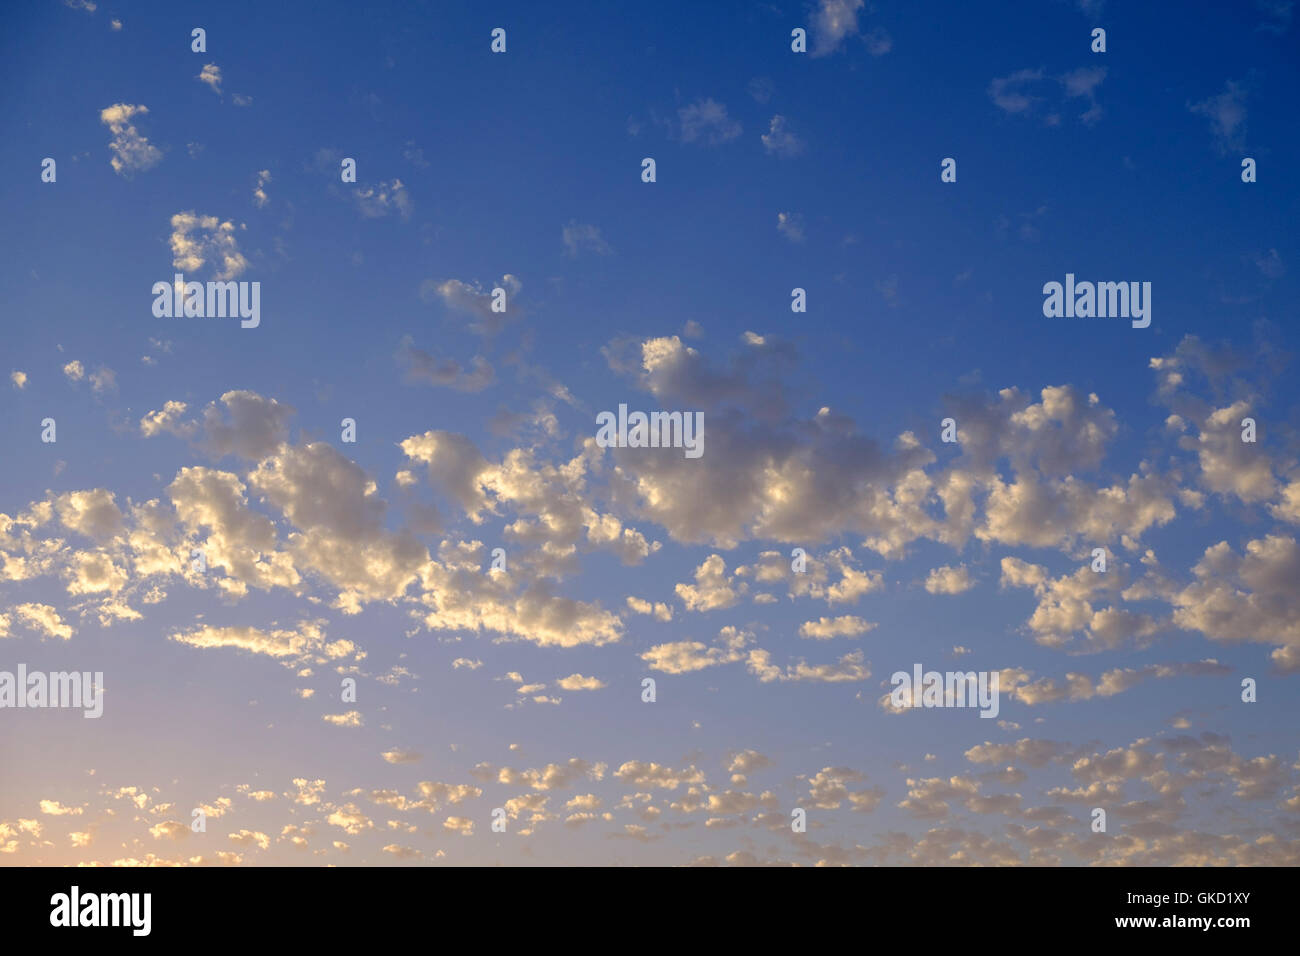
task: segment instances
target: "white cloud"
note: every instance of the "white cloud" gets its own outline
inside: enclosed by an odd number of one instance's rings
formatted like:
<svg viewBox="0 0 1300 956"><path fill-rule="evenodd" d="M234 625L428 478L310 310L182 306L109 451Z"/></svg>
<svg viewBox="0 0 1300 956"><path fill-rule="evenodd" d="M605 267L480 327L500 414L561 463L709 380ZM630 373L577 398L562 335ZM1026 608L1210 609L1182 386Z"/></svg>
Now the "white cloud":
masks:
<svg viewBox="0 0 1300 956"><path fill-rule="evenodd" d="M120 175L127 175L134 172L147 170L158 164L162 158L161 151L149 143L147 138L142 135L131 121L133 117L149 113L147 106L118 103L100 111L100 122L108 127L113 135L109 147L113 154L111 161L112 168Z"/></svg>
<svg viewBox="0 0 1300 956"><path fill-rule="evenodd" d="M146 437L153 437L162 433L172 434L178 437L188 438L193 436L197 430L197 422L185 422L181 420L187 409L186 403L168 399L162 410L153 410L141 418L139 425L141 433Z"/></svg>
<svg viewBox="0 0 1300 956"><path fill-rule="evenodd" d="M48 605L35 603L25 603L14 606L13 611L30 627L45 636L67 640L74 634L73 628L65 624L55 608Z"/></svg>
<svg viewBox="0 0 1300 956"><path fill-rule="evenodd" d="M963 593L976 586L964 564L956 567L944 566L931 570L925 582L925 589L928 593L950 595Z"/></svg>
<svg viewBox="0 0 1300 956"><path fill-rule="evenodd" d="M421 758L420 754L414 751L399 749L395 749L381 754L382 758L387 762L391 764L398 764L418 762Z"/></svg>
<svg viewBox="0 0 1300 956"><path fill-rule="evenodd" d="M340 714L330 714L322 715L322 719L326 722L338 727L361 727L365 721L359 711L353 710Z"/></svg>
<svg viewBox="0 0 1300 956"><path fill-rule="evenodd" d="M566 691L597 690L607 686L603 681L594 677L585 677L577 672L557 681L557 685Z"/></svg>
<svg viewBox="0 0 1300 956"><path fill-rule="evenodd" d="M232 221L223 221L214 216L200 215L191 210L174 214L171 218L170 244L173 256L173 266L185 273L196 273L210 260L216 270L214 279L229 280L237 277L247 269L248 262L239 250L236 238L236 227Z"/></svg>
<svg viewBox="0 0 1300 956"><path fill-rule="evenodd" d="M678 583L675 588L676 593L690 611L703 612L727 608L737 603L739 595L727 578L725 561L719 554L712 554L695 570L695 584Z"/></svg>
<svg viewBox="0 0 1300 956"><path fill-rule="evenodd" d="M816 621L809 621L802 624L799 631L800 637L824 640L839 637L855 637L868 632L879 625L856 616L847 615L833 618L821 617Z"/></svg>
<svg viewBox="0 0 1300 956"><path fill-rule="evenodd" d="M259 208L265 207L269 201L269 197L265 190L265 186L271 181L271 176L268 170L262 170L257 173L256 183L254 191L254 203Z"/></svg>
<svg viewBox="0 0 1300 956"><path fill-rule="evenodd" d="M210 63L203 66L201 71L196 78L202 83L207 84L216 94L221 95L221 87L222 77L220 68L215 64Z"/></svg>

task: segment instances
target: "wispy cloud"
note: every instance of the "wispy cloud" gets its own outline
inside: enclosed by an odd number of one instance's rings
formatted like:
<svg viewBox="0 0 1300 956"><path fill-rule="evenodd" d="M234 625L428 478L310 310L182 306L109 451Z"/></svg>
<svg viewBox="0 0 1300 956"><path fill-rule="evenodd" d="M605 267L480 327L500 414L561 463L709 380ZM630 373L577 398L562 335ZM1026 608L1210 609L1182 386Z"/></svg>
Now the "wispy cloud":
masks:
<svg viewBox="0 0 1300 956"><path fill-rule="evenodd" d="M1247 117L1246 99L1248 94L1246 84L1228 79L1222 92L1199 102L1188 104L1188 110L1209 120L1215 147L1220 155L1242 149Z"/></svg>

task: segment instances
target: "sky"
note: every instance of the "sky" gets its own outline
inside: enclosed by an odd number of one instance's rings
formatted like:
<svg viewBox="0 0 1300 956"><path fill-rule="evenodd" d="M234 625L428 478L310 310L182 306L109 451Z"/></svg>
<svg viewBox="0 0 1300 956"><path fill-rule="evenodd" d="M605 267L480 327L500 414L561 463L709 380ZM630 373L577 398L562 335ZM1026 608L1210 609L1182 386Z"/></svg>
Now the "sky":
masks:
<svg viewBox="0 0 1300 956"><path fill-rule="evenodd" d="M1296 384L1297 66L1294 0L1137 6L1097 0L921 5L888 2L193 4L52 0L5 6L0 33L0 300L5 308L0 396L0 864L12 865L1292 865L1300 862L1300 389ZM704 449L609 447L596 418L619 410L700 414ZM1045 286L1066 279L1146 287L1150 318L1047 316ZM103 709L3 707L3 672L98 673ZM155 301L180 272L185 282L257 283L258 318L157 315ZM896 697L892 676L919 668L997 678L997 711Z"/></svg>

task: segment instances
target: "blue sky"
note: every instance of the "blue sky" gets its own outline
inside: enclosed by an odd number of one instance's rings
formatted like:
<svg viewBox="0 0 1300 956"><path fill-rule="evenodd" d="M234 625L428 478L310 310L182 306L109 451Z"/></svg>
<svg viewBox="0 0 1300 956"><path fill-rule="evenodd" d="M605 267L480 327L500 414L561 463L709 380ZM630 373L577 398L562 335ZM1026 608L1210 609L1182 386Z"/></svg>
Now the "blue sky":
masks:
<svg viewBox="0 0 1300 956"><path fill-rule="evenodd" d="M105 714L3 710L0 758L25 770L0 782L0 863L512 863L1295 863L1298 844L1295 670L1300 670L1298 396L1294 381L1296 64L1292 2L1198 4L1178 15L1094 1L1013 3L1000 10L821 0L813 4L607 5L132 5L45 2L5 11L0 40L6 137L0 289L7 309L0 514L0 669L104 671ZM914 664L1002 675L1000 719L957 708L889 712L889 676ZM189 251L188 279L260 282L262 321L154 317L151 291ZM618 408L703 411L706 454L595 447L595 414ZM1152 321L1044 318L1042 286L1065 278L1152 283ZM1093 547L1108 549L1106 577L1087 570ZM504 316L486 309L493 287L509 292ZM789 572L791 548L808 551L809 573ZM1107 834L1089 831L1094 806L1111 814ZM506 574L487 572L493 547L507 550ZM205 550L212 568L188 573L190 550ZM1242 678L1259 681L1258 703L1240 702ZM791 833L791 809L807 809L808 833ZM196 807L212 810L203 834L187 824ZM807 29L809 53L791 52L793 28ZM957 182L939 181L944 157L957 159ZM357 443L341 442L341 419L356 419ZM357 182L340 181L342 158L356 159ZM939 441L949 415L961 441ZM1260 439L1239 441L1248 414Z"/></svg>

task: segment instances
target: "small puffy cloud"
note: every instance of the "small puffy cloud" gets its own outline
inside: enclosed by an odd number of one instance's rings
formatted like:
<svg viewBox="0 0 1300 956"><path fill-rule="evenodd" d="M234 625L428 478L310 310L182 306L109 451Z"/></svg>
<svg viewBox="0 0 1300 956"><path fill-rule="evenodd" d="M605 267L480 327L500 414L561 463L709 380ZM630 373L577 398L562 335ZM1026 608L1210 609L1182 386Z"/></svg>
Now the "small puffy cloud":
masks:
<svg viewBox="0 0 1300 956"><path fill-rule="evenodd" d="M1300 645L1292 645L1277 648L1271 652L1270 659L1276 669L1282 673L1295 673L1300 672Z"/></svg>
<svg viewBox="0 0 1300 956"><path fill-rule="evenodd" d="M724 559L719 554L713 554L702 563L695 571L695 584L678 583L675 588L676 593L686 606L688 610L702 612L732 607L738 601L738 595L726 575L726 567Z"/></svg>
<svg viewBox="0 0 1300 956"><path fill-rule="evenodd" d="M149 828L149 832L154 839L160 840L179 841L187 838L191 832L190 826L180 821L169 820L161 822Z"/></svg>
<svg viewBox="0 0 1300 956"><path fill-rule="evenodd" d="M816 621L805 622L800 628L800 637L823 640L839 637L854 637L868 632L878 625L856 616L847 615L831 618L823 616Z"/></svg>
<svg viewBox="0 0 1300 956"><path fill-rule="evenodd" d="M69 380L75 382L83 380L85 376L84 365L78 360L74 360L63 365L63 373Z"/></svg>
<svg viewBox="0 0 1300 956"><path fill-rule="evenodd" d="M1013 743L994 743L988 741L965 750L964 757L972 763L1003 766L1008 765L1022 765L1037 768L1042 767L1053 761L1059 762L1065 760L1069 753L1069 748L1066 744L1044 739L1023 738Z"/></svg>
<svg viewBox="0 0 1300 956"><path fill-rule="evenodd" d="M236 228L232 221L223 221L215 216L200 215L191 210L174 214L170 221L172 230L170 240L174 267L185 273L195 273L210 261L216 270L214 278L218 280L235 279L247 269L248 262L239 250L235 236Z"/></svg>
<svg viewBox="0 0 1300 956"><path fill-rule="evenodd" d="M654 646L640 655L651 669L670 674L684 674L723 664L733 663L744 658L740 650L727 647L709 646L697 641L678 641Z"/></svg>
<svg viewBox="0 0 1300 956"><path fill-rule="evenodd" d="M965 565L955 567L945 566L934 569L930 572L925 582L925 589L928 593L950 595L963 593L973 588L974 584Z"/></svg>
<svg viewBox="0 0 1300 956"><path fill-rule="evenodd" d="M270 839L268 835L259 831L251 831L247 829L242 829L237 832L228 834L228 839L237 845L244 846L255 846L264 851L268 849L270 844Z"/></svg>
<svg viewBox="0 0 1300 956"><path fill-rule="evenodd" d="M188 409L186 403L169 399L162 409L151 411L141 418L139 425L141 434L146 437L153 437L162 433L166 433L185 438L193 437L197 429L197 422L183 422L182 418Z"/></svg>
<svg viewBox="0 0 1300 956"><path fill-rule="evenodd" d="M490 764L479 764L471 771L471 775L479 779L510 785L527 784L532 790L547 791L569 788L585 778L598 781L604 777L607 767L604 763L592 764L580 758L571 758L564 764L551 763L541 768L532 768L520 771L507 767L496 768Z"/></svg>
<svg viewBox="0 0 1300 956"><path fill-rule="evenodd" d="M418 762L421 758L421 754L414 751L402 749L394 749L394 750L383 752L381 755L384 760L391 764L398 764Z"/></svg>
<svg viewBox="0 0 1300 956"><path fill-rule="evenodd" d="M312 806L321 803L321 795L324 791L327 782L323 779L311 780L304 778L295 778L291 781L298 791L295 795L289 795L295 803L304 806Z"/></svg>
<svg viewBox="0 0 1300 956"><path fill-rule="evenodd" d="M559 687L567 691L594 690L604 688L606 684L598 678L592 677L585 677L577 672L557 681Z"/></svg>
<svg viewBox="0 0 1300 956"><path fill-rule="evenodd" d="M363 725L363 718L359 711L352 710L341 714L332 714L322 715L322 720L335 726L346 727L358 727Z"/></svg>
<svg viewBox="0 0 1300 956"><path fill-rule="evenodd" d="M953 776L948 778L907 779L908 798L898 803L899 807L922 819L944 819L950 814L949 800L967 802L979 797L979 783L968 777Z"/></svg>
<svg viewBox="0 0 1300 956"><path fill-rule="evenodd" d="M825 767L809 779L809 799L813 806L819 809L838 809L846 800L855 812L869 812L876 807L884 795L883 789L877 787L853 792L848 789L848 784L862 780L862 774L847 767Z"/></svg>
<svg viewBox="0 0 1300 956"><path fill-rule="evenodd" d="M373 821L365 816L354 804L349 803L334 810L327 818L328 823L341 828L350 835L355 835L374 827Z"/></svg>
<svg viewBox="0 0 1300 956"><path fill-rule="evenodd" d="M653 762L634 761L624 762L614 773L614 777L626 785L649 789L653 788L673 790L684 785L697 785L705 783L705 774L693 765L679 770Z"/></svg>
<svg viewBox="0 0 1300 956"><path fill-rule="evenodd" d="M271 175L268 170L262 170L257 173L256 184L254 190L254 203L259 208L265 207L269 202L269 197L265 190L265 186L271 181Z"/></svg>
<svg viewBox="0 0 1300 956"><path fill-rule="evenodd" d="M634 613L654 616L658 620L664 622L672 621L672 609L669 605L659 602L652 602L629 596L626 600L627 605Z"/></svg>
<svg viewBox="0 0 1300 956"><path fill-rule="evenodd" d="M134 172L148 170L162 160L162 152L149 143L147 138L140 134L131 121L136 116L147 114L149 110L143 105L118 103L100 111L101 124L108 126L113 136L108 147L113 154L111 161L112 168L120 175L127 175Z"/></svg>
<svg viewBox="0 0 1300 956"><path fill-rule="evenodd" d="M212 63L204 65L200 73L196 78L202 83L207 84L216 94L221 95L221 90L222 76L220 67Z"/></svg>
<svg viewBox="0 0 1300 956"><path fill-rule="evenodd" d="M419 859L422 855L420 851L411 847L394 844L389 844L382 847L382 852L386 853L397 859Z"/></svg>
<svg viewBox="0 0 1300 956"><path fill-rule="evenodd" d="M730 773L737 774L748 774L755 770L772 765L771 759L756 750L748 749L731 755L728 759L727 768Z"/></svg>
<svg viewBox="0 0 1300 956"><path fill-rule="evenodd" d="M474 799L482 795L481 788L468 784L450 784L432 781L422 781L417 784L423 799L419 807L432 813L447 805L458 805L469 799Z"/></svg>
<svg viewBox="0 0 1300 956"><path fill-rule="evenodd" d="M28 379L27 373L16 370L11 372L10 379L15 388L19 390L24 389Z"/></svg>

